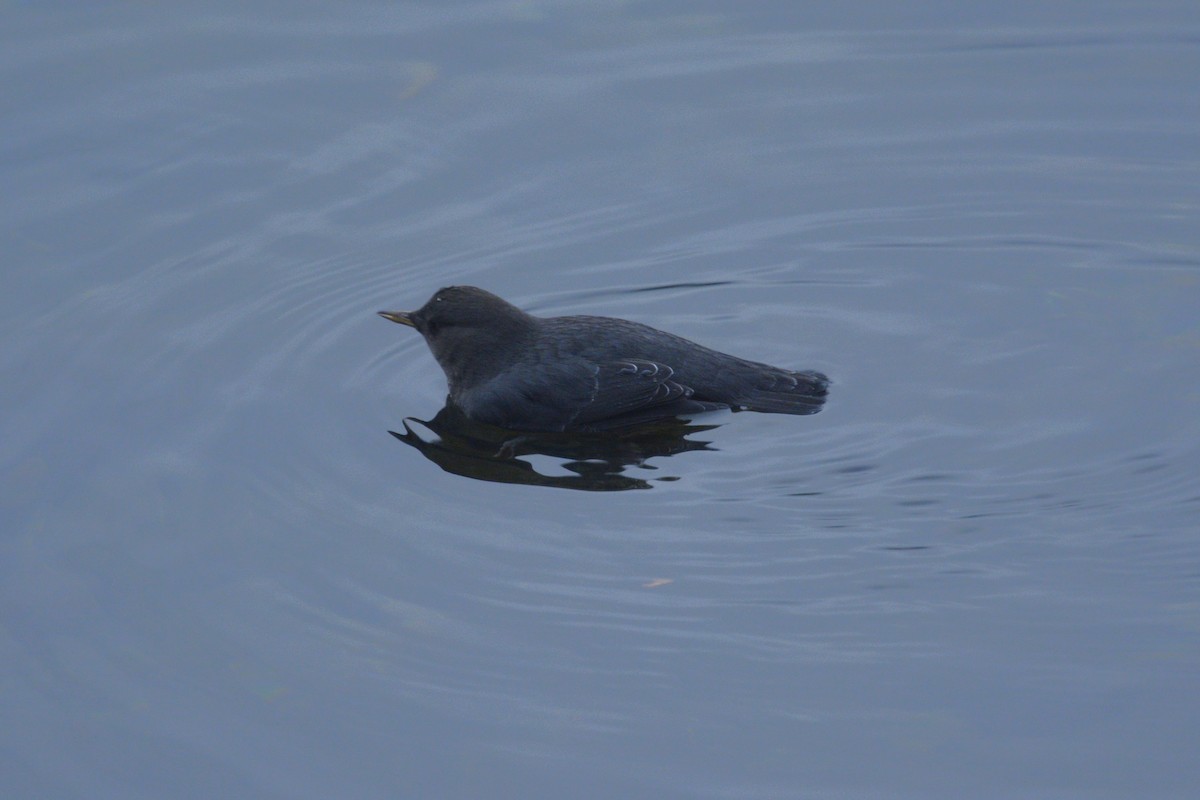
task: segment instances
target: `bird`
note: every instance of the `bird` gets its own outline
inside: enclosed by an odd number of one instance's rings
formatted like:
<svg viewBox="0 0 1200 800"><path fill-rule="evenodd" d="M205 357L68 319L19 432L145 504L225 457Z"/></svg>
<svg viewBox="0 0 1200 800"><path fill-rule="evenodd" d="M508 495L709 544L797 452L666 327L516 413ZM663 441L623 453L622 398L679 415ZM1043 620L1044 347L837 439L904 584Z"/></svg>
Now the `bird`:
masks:
<svg viewBox="0 0 1200 800"><path fill-rule="evenodd" d="M723 409L802 415L817 413L826 400L830 379L819 371L794 371L726 354L638 322L618 318L586 315L542 317L530 314L490 292L474 286L451 286L440 289L416 311L379 311L379 316L420 332L447 379L449 401L471 420L509 430L535 432L606 431L664 419Z"/></svg>

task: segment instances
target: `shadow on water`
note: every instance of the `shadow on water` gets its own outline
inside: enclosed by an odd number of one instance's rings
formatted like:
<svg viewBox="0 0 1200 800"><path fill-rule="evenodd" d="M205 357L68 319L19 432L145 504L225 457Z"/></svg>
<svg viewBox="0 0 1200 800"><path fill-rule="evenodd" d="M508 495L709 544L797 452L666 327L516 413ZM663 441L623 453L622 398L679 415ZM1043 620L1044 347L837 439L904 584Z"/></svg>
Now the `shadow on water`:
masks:
<svg viewBox="0 0 1200 800"><path fill-rule="evenodd" d="M388 431L398 440L413 447L447 472L486 481L556 487L589 491L616 491L653 488L651 481L624 474L628 467L654 468L645 465L647 459L698 450L712 450L710 442L687 439L689 435L713 429L719 425L694 425L679 419L660 420L634 427L602 433L533 433L512 431L478 423L466 418L457 407L447 404L432 420L404 419L404 432ZM520 456L540 455L564 460L560 467L572 474L550 475L538 471L532 462ZM423 438L410 423L422 426L433 434L433 438Z"/></svg>

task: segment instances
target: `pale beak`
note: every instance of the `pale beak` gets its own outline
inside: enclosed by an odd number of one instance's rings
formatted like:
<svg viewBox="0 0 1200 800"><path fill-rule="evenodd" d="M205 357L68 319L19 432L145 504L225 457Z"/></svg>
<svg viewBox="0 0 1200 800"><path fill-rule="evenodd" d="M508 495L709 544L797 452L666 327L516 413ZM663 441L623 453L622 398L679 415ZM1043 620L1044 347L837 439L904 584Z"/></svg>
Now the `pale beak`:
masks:
<svg viewBox="0 0 1200 800"><path fill-rule="evenodd" d="M393 311L378 311L378 315L393 322L412 327L416 327L415 322L413 321L411 312Z"/></svg>

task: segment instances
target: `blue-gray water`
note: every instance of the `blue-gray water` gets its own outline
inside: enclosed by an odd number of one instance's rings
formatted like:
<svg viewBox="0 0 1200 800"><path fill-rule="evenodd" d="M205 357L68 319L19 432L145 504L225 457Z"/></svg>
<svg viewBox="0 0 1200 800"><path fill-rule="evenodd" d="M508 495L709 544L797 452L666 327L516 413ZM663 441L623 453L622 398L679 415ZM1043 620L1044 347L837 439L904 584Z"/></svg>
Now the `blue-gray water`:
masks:
<svg viewBox="0 0 1200 800"><path fill-rule="evenodd" d="M663 3L244 4L8 3L0 11L0 226L4 255L0 316L0 793L4 798L1194 798L1200 777L1200 6L1180 3ZM626 468L648 491L585 492L475 480L448 472L387 433L440 408L445 381L418 336L372 313L417 305L447 283L480 284L535 312L625 315L756 360L826 371L835 381L828 407L815 417L716 414L701 448ZM530 456L540 474L568 474L560 458Z"/></svg>

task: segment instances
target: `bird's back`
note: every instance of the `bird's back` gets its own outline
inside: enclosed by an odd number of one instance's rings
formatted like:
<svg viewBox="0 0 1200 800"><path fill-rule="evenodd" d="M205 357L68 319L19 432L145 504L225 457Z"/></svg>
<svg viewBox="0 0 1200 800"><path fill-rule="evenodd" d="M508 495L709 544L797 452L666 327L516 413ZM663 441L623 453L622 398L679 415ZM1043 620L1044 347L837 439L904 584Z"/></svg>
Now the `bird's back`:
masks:
<svg viewBox="0 0 1200 800"><path fill-rule="evenodd" d="M825 399L829 382L825 375L812 371L793 371L723 353L678 336L630 320L593 316L567 316L540 319L536 348L541 354L552 353L559 358L578 356L599 364L625 359L637 359L666 365L674 371L672 379L691 389L695 400L723 404L738 409L775 413L810 414L819 410Z"/></svg>

